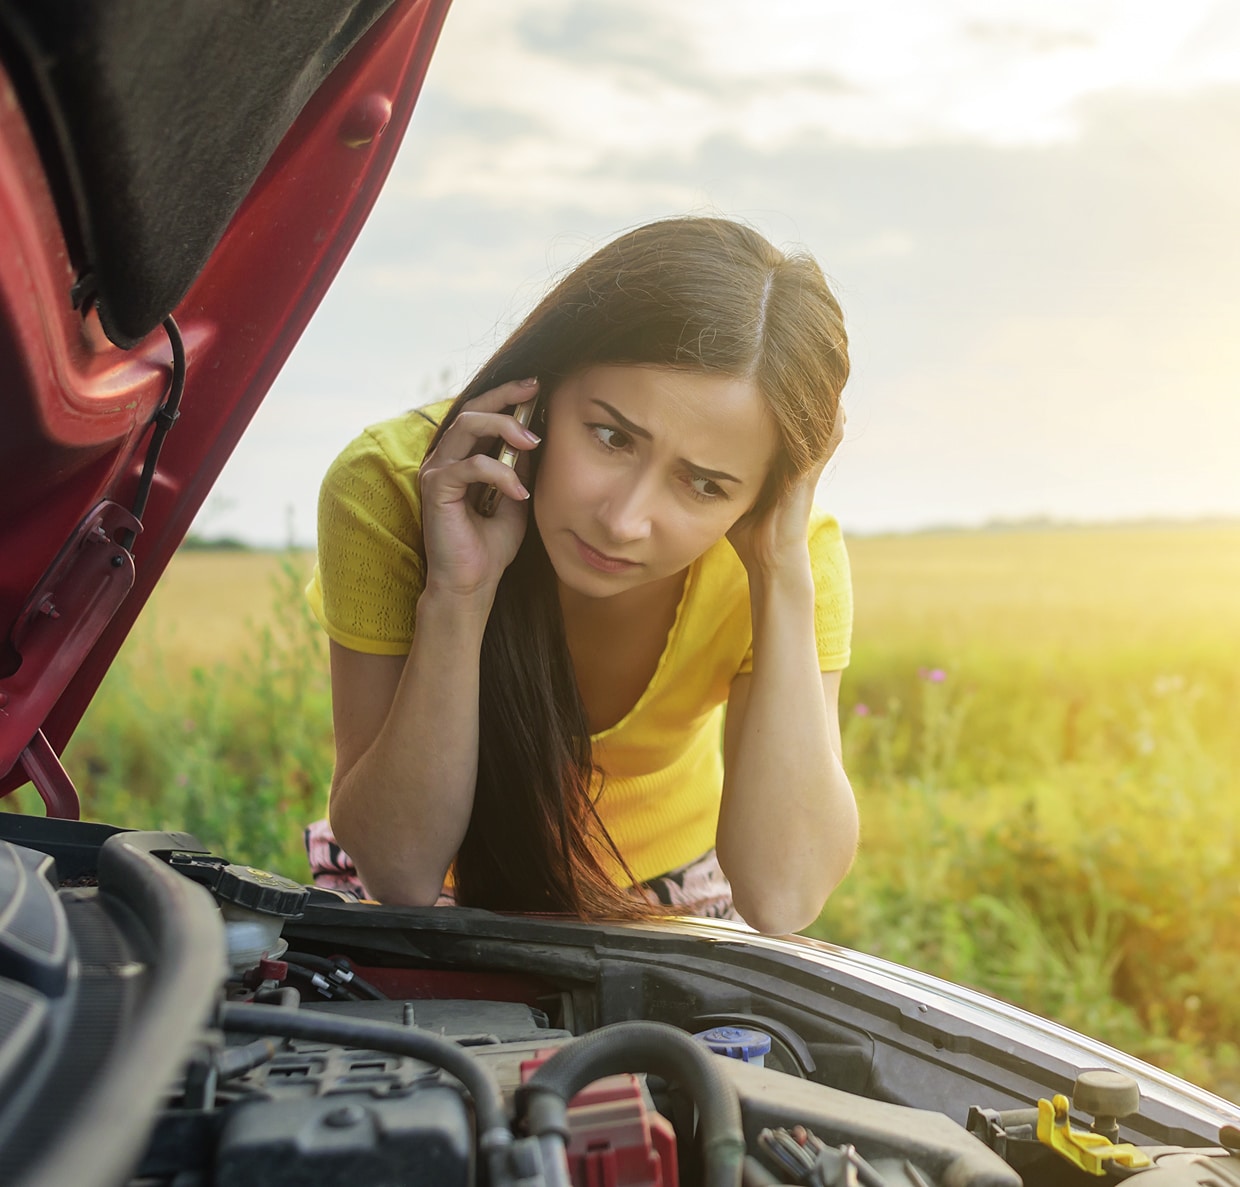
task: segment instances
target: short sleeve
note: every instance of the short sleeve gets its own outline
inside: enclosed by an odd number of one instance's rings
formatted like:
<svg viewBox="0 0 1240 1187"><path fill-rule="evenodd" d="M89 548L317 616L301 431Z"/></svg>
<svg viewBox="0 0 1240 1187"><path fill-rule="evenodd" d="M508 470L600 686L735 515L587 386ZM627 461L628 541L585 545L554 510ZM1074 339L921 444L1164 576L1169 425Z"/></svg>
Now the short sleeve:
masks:
<svg viewBox="0 0 1240 1187"><path fill-rule="evenodd" d="M342 452L325 475L319 498L317 560L306 594L312 612L330 637L347 648L368 654L406 655L413 639L416 603L425 585L417 472L435 425L417 413L368 429Z"/></svg>
<svg viewBox="0 0 1240 1187"><path fill-rule="evenodd" d="M850 564L841 529L837 521L826 514L820 514L811 523L810 545L811 563L815 587L815 630L821 672L844 669L850 661L853 620L853 599Z"/></svg>
<svg viewBox="0 0 1240 1187"><path fill-rule="evenodd" d="M814 621L820 672L835 671L846 668L850 660L853 617L853 604L851 575L847 551L839 524L834 518L816 509L812 515L809 530L809 545L811 568L815 590ZM738 674L752 673L753 659L751 646L739 667Z"/></svg>

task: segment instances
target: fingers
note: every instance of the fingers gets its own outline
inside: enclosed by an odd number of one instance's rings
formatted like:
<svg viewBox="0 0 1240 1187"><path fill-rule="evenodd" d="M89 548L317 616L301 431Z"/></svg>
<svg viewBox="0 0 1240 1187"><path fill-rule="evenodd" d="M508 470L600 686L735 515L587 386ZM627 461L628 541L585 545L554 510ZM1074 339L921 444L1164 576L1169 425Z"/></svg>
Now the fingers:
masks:
<svg viewBox="0 0 1240 1187"><path fill-rule="evenodd" d="M806 473L805 480L811 485L816 485L827 465L843 440L846 420L845 410L842 403L838 405L831 433L820 458L816 460Z"/></svg>
<svg viewBox="0 0 1240 1187"><path fill-rule="evenodd" d="M451 464L482 450L489 450L496 439L501 439L515 449L525 451L535 448L541 441L537 435L520 425L515 417L502 411L514 405L527 403L537 394L537 386L526 383L511 383L491 390L472 400L447 429L434 452L435 464Z"/></svg>
<svg viewBox="0 0 1240 1187"><path fill-rule="evenodd" d="M847 418L844 406L841 402L837 407L832 433L828 445L828 458L843 440Z"/></svg>
<svg viewBox="0 0 1240 1187"><path fill-rule="evenodd" d="M445 504L463 499L473 484L494 485L508 498L521 503L529 498L529 492L511 467L486 454L477 453L450 464L423 469L420 476L420 486L423 503Z"/></svg>
<svg viewBox="0 0 1240 1187"><path fill-rule="evenodd" d="M519 451L528 451L537 447L542 440L529 430L524 428L511 416L500 413L463 411L447 431L434 452L434 464L450 464L480 452L492 452L497 438Z"/></svg>
<svg viewBox="0 0 1240 1187"><path fill-rule="evenodd" d="M502 384L475 397L468 402L468 409L483 412L499 412L510 406L526 402L537 394L540 385L535 377Z"/></svg>

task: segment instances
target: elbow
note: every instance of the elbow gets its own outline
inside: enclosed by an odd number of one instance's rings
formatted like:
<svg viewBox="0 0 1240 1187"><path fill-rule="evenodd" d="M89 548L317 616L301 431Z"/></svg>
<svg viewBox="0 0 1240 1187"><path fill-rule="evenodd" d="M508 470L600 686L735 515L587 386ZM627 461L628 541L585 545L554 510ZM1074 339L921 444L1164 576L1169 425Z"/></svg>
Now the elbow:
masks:
<svg viewBox="0 0 1240 1187"><path fill-rule="evenodd" d="M738 880L732 884L734 905L738 914L753 929L765 935L784 935L802 931L812 925L821 914L830 896L847 875L857 852L858 832L856 818L854 814L850 819L841 822L826 852L819 855L813 864L814 874L797 874L792 871L767 871L767 876L752 884Z"/></svg>
<svg viewBox="0 0 1240 1187"><path fill-rule="evenodd" d="M366 819L353 813L345 802L339 802L334 795L329 812L331 828L337 843L353 864L367 897L388 905L408 907L428 907L436 904L442 889L444 877L418 877L415 861L408 855L383 852L382 838L375 838L373 828L368 828Z"/></svg>
<svg viewBox="0 0 1240 1187"><path fill-rule="evenodd" d="M809 927L819 916L826 901L827 895L808 895L793 893L773 894L768 891L751 897L734 896L734 904L737 911L746 924L761 934L774 936L791 934Z"/></svg>
<svg viewBox="0 0 1240 1187"><path fill-rule="evenodd" d="M359 876L369 897L384 905L402 907L433 907L438 899L440 891L439 887L430 892L399 878L386 882L380 874L375 874L373 878L369 872L363 872L359 867Z"/></svg>
<svg viewBox="0 0 1240 1187"><path fill-rule="evenodd" d="M436 880L420 879L411 876L408 869L401 867L389 867L377 862L354 856L353 860L358 872L358 876L368 897L385 905L403 907L433 907L439 898L443 885L442 878Z"/></svg>

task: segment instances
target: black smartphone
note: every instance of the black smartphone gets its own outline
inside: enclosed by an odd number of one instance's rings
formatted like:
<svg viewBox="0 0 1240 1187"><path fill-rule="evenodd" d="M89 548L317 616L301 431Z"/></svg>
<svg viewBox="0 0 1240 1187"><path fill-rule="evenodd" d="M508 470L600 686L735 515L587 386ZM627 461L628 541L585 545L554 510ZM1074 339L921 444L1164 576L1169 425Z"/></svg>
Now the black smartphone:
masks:
<svg viewBox="0 0 1240 1187"><path fill-rule="evenodd" d="M476 511L485 518L493 516L502 497L500 490L494 485L478 485L472 502ZM534 418L541 396L536 396L526 402L513 406L511 415L523 428L528 428ZM520 452L501 437L492 455L502 464L514 469Z"/></svg>

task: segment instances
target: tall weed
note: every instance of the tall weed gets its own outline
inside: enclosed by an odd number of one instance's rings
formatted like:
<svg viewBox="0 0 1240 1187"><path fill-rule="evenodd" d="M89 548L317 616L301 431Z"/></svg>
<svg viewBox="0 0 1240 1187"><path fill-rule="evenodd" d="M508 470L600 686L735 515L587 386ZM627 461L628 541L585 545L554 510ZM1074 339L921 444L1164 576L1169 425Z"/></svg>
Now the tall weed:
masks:
<svg viewBox="0 0 1240 1187"><path fill-rule="evenodd" d="M1234 671L1222 655L1200 661L1189 676L1126 662L1115 673L1088 661L1039 681L1011 657L994 656L990 664L965 657L952 669L928 667L915 651L894 671L857 666L851 691L868 697L844 705L845 755L862 812L861 856L812 932L972 985L1079 1028L1240 1100L1240 919L1234 906L1240 883L1240 766L1228 722L1236 693Z"/></svg>
<svg viewBox="0 0 1240 1187"><path fill-rule="evenodd" d="M302 595L305 574L292 557L283 559L270 591L271 610L252 627L247 642L209 666L195 665L186 678L173 677L154 630L135 636L110 671L64 757L78 784L85 817L134 827L184 829L229 858L305 880L308 875L300 828L324 812L333 756L326 640L311 618Z"/></svg>

